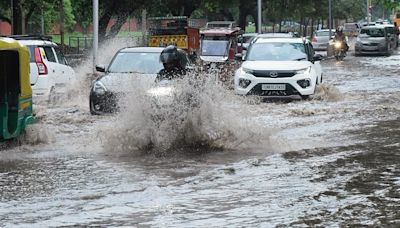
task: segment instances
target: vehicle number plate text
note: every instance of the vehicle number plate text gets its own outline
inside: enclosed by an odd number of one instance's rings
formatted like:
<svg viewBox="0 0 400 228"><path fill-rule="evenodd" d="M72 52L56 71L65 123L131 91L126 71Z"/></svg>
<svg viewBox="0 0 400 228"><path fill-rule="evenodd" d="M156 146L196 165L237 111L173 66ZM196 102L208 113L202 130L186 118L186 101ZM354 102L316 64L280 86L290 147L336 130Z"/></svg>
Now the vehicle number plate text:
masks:
<svg viewBox="0 0 400 228"><path fill-rule="evenodd" d="M286 90L286 85L284 84L262 84L262 90Z"/></svg>

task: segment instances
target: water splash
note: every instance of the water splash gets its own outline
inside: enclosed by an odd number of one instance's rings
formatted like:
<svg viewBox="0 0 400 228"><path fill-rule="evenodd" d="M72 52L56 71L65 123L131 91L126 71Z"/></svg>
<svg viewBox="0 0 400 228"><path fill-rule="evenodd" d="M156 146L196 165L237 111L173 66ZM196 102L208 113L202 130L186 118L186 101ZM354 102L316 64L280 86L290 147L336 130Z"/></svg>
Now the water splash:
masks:
<svg viewBox="0 0 400 228"><path fill-rule="evenodd" d="M190 148L199 150L220 149L234 149L256 147L262 145L269 145L269 139L270 131L259 124L255 124L250 115L239 115L231 108L230 104L240 105L238 97L234 95L232 90L228 90L212 75L207 75L196 73L190 73L186 77L172 81L166 85L150 89L145 87L134 87L135 83L131 84L134 92L125 97L121 102L122 110L114 119L111 125L104 128L99 134L103 136L104 148L108 151L151 151L165 154L170 151Z"/></svg>
<svg viewBox="0 0 400 228"><path fill-rule="evenodd" d="M340 101L343 97L342 93L333 85L324 83L324 84L317 85L316 90L314 95L314 99L318 100L329 101Z"/></svg>

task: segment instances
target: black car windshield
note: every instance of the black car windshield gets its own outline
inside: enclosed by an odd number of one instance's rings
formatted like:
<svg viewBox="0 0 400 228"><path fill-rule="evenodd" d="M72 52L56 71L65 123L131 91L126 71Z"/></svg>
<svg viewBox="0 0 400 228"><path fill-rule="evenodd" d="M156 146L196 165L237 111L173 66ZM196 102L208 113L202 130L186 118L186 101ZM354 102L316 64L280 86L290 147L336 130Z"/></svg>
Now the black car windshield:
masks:
<svg viewBox="0 0 400 228"><path fill-rule="evenodd" d="M229 44L228 40L203 40L202 42L201 51L201 55L206 56L226 56L227 54L228 44Z"/></svg>
<svg viewBox="0 0 400 228"><path fill-rule="evenodd" d="M378 28L370 28L366 29L362 29L360 34L362 35L360 36L364 36L379 37L384 37L384 29Z"/></svg>
<svg viewBox="0 0 400 228"><path fill-rule="evenodd" d="M307 57L305 49L304 44L300 43L278 43L273 42L269 43L257 43L253 44L247 55L246 60L251 61L284 61L303 60L307 60Z"/></svg>
<svg viewBox="0 0 400 228"><path fill-rule="evenodd" d="M151 53L119 52L109 67L108 71L112 73L131 73L152 74L157 74L163 67L162 63L159 60L160 53Z"/></svg>

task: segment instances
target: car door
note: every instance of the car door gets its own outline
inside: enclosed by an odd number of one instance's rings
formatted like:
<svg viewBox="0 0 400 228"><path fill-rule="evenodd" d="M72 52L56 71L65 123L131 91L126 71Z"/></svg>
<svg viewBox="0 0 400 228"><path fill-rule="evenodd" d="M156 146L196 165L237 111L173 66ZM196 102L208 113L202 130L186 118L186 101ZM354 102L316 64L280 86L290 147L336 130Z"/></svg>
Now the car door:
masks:
<svg viewBox="0 0 400 228"><path fill-rule="evenodd" d="M67 61L60 48L58 47L54 47L54 50L56 54L57 59L59 64L59 68L61 72L61 77L59 81L65 85L63 86L68 86L74 78L75 77L75 73L73 69L69 65Z"/></svg>
<svg viewBox="0 0 400 228"><path fill-rule="evenodd" d="M58 65L56 57L54 52L52 46L44 45L40 47L40 52L41 50L43 60L45 63L47 67L48 71L48 85L49 91L53 90L56 86L58 77L60 72L57 65Z"/></svg>

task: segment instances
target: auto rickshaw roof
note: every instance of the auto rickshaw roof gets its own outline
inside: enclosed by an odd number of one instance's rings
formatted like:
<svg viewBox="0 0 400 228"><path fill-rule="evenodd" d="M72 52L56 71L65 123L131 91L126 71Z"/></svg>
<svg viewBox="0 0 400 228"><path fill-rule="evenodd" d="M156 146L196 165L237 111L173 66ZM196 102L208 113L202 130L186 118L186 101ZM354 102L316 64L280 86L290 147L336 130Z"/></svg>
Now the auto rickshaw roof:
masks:
<svg viewBox="0 0 400 228"><path fill-rule="evenodd" d="M243 34L243 30L242 30L238 27L232 29L228 28L216 28L201 30L200 33L201 35L208 36L230 36L234 35Z"/></svg>
<svg viewBox="0 0 400 228"><path fill-rule="evenodd" d="M0 49L4 50L5 49L18 49L24 47L24 46L19 43L19 42L14 39L5 37L1 37L0 40Z"/></svg>

